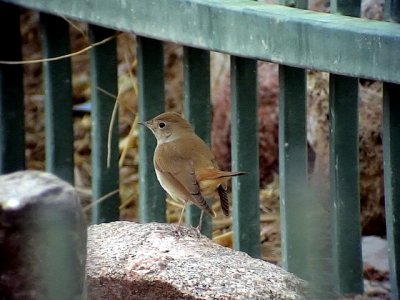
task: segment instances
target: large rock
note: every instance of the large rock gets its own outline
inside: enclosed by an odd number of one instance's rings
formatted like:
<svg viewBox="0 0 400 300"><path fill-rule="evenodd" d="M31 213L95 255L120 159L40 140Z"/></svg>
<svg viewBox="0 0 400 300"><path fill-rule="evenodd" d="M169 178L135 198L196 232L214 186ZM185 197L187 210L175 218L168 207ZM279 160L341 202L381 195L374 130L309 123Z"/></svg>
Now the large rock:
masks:
<svg viewBox="0 0 400 300"><path fill-rule="evenodd" d="M85 299L84 281L85 277L86 242L86 227L77 194L72 186L52 175L43 172L33 171L22 171L0 177L0 299L47 300L62 300Z"/></svg>
<svg viewBox="0 0 400 300"><path fill-rule="evenodd" d="M194 229L182 227L180 236L176 233L176 225L161 224L157 223L141 224L120 221L111 223L91 226L88 231L88 258L87 271L88 293L89 299L195 299L305 299L305 282L276 266L258 259L254 259L244 253L220 246L205 237L200 237Z"/></svg>

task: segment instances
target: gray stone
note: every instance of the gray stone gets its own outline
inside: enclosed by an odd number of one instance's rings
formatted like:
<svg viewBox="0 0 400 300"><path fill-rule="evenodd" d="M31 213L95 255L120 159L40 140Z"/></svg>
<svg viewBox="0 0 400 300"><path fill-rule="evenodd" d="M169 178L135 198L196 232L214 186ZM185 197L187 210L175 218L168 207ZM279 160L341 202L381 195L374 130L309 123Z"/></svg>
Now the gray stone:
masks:
<svg viewBox="0 0 400 300"><path fill-rule="evenodd" d="M306 283L300 279L276 266L261 260L252 258L244 253L226 248L214 243L204 236L200 237L194 229L181 227L181 236L177 234L175 225L154 223L142 224L121 221L110 223L90 226L88 232L88 254L87 273L88 291L89 299L153 299L306 299L305 292Z"/></svg>
<svg viewBox="0 0 400 300"><path fill-rule="evenodd" d="M38 299L42 300L73 299L84 299L86 295L84 286L86 250L86 226L77 194L72 186L56 177L47 173L35 171L22 171L0 177L0 291L1 299Z"/></svg>
<svg viewBox="0 0 400 300"><path fill-rule="evenodd" d="M376 270L382 272L389 272L388 254L387 253L388 249L386 240L376 236L366 236L362 238L362 246L363 262L369 266L373 267Z"/></svg>

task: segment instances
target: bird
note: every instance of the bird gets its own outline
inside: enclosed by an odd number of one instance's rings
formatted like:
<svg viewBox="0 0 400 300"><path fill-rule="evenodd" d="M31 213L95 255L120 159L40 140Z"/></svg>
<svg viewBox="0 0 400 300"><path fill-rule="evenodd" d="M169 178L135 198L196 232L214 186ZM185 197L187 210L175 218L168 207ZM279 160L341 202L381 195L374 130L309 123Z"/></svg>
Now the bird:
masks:
<svg viewBox="0 0 400 300"><path fill-rule="evenodd" d="M222 210L225 216L229 216L229 201L227 193L227 182L232 177L246 174L245 172L235 171L223 171L219 169L214 155L207 144L196 134L190 123L179 114L175 112L165 112L147 121L138 123L151 130L157 141L157 145L154 152L153 161L156 175L159 182L163 188L174 200L182 202L184 205L178 223L178 231L181 225L184 212L188 202L192 203L202 210L197 228L200 232L204 211L213 217L217 216L215 212L206 201L206 198L215 198L218 194L220 201Z"/></svg>

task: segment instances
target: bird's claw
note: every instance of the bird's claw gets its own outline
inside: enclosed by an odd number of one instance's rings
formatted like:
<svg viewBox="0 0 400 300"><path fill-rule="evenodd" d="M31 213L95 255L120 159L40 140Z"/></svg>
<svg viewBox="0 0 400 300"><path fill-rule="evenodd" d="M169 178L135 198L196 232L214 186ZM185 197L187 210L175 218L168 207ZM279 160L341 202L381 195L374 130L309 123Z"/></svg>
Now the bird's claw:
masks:
<svg viewBox="0 0 400 300"><path fill-rule="evenodd" d="M196 233L198 238L200 238L202 235L201 231L201 227L199 224L196 228L195 226L194 229Z"/></svg>

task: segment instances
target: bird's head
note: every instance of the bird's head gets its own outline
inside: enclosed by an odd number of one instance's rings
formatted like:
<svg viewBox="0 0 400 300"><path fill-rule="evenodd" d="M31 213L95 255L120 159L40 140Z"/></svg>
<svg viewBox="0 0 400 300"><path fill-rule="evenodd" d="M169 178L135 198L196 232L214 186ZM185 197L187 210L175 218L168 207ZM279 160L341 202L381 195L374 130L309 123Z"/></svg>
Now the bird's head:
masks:
<svg viewBox="0 0 400 300"><path fill-rule="evenodd" d="M143 125L150 129L156 137L158 144L166 143L180 138L189 133L193 133L193 130L189 123L184 119L177 113L171 112L163 113L148 121L143 122L139 122L140 125Z"/></svg>

